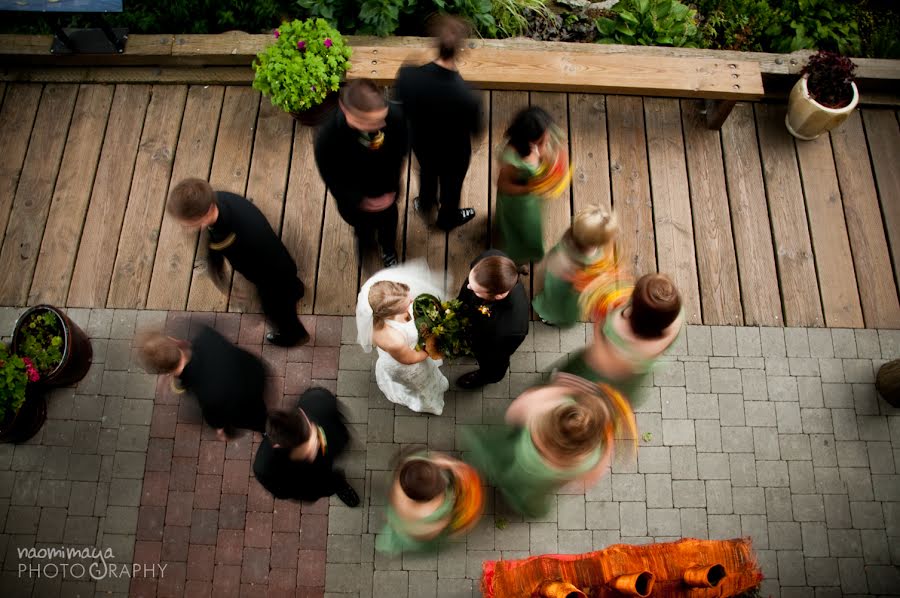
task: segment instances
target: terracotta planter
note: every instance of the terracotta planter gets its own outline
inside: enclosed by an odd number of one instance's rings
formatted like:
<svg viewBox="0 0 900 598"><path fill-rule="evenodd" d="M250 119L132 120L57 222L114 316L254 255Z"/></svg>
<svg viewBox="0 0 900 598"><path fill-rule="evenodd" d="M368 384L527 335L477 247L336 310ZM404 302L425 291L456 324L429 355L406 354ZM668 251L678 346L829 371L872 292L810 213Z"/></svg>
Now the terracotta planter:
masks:
<svg viewBox="0 0 900 598"><path fill-rule="evenodd" d="M835 128L844 122L856 107L859 100L859 94L855 83L851 83L853 90L853 99L847 106L840 108L829 108L820 104L810 96L807 86L807 76L803 76L793 87L789 97L788 110L784 121L788 130L795 137L802 140L812 140L818 137L823 133Z"/></svg>
<svg viewBox="0 0 900 598"><path fill-rule="evenodd" d="M548 581L541 584L537 594L542 598L586 598L586 594L572 584L564 581Z"/></svg>
<svg viewBox="0 0 900 598"><path fill-rule="evenodd" d="M62 310L49 305L39 305L26 310L17 320L12 339L12 353L18 353L18 345L20 337L20 329L24 324L26 317L33 313L47 311L53 313L60 320L63 333L62 359L58 366L52 371L48 373L41 373L41 378L37 385L44 387L53 387L70 385L82 379L86 374L91 365L92 357L92 346L90 340L84 332L66 316Z"/></svg>
<svg viewBox="0 0 900 598"><path fill-rule="evenodd" d="M16 414L4 418L0 423L0 442L7 443L22 443L32 438L40 429L46 421L47 413L46 401L41 389L29 384L26 391L26 399Z"/></svg>
<svg viewBox="0 0 900 598"><path fill-rule="evenodd" d="M297 121L306 126L317 126L323 123L333 112L337 108L338 102L338 92L330 92L322 103L307 110L300 112L292 112L291 114Z"/></svg>
<svg viewBox="0 0 900 598"><path fill-rule="evenodd" d="M631 596L637 596L645 598L651 594L655 581L655 575L648 571L644 571L638 573L623 575L612 580L609 585L620 593Z"/></svg>
<svg viewBox="0 0 900 598"><path fill-rule="evenodd" d="M883 364L879 369L876 378L876 389L882 398L893 407L900 407L900 359Z"/></svg>
<svg viewBox="0 0 900 598"><path fill-rule="evenodd" d="M686 570L683 576L683 579L686 585L701 588L710 588L715 587L725 578L726 574L725 568L720 564L714 564L712 565L694 567Z"/></svg>

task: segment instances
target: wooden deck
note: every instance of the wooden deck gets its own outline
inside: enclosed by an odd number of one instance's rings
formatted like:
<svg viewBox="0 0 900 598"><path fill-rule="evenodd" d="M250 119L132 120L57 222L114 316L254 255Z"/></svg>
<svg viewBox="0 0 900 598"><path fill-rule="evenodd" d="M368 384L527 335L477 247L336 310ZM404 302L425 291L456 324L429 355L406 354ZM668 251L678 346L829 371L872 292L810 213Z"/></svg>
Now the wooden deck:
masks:
<svg viewBox="0 0 900 598"><path fill-rule="evenodd" d="M842 128L813 142L795 143L785 130L783 104L739 104L720 132L707 130L700 112L702 101L545 92L481 91L490 119L489 132L476 146L462 201L479 212L475 221L448 235L426 228L411 210L418 184L413 160L401 202L402 251L407 259L425 256L432 267L445 271L449 287L458 288L470 260L489 244L495 152L513 112L529 103L546 108L567 131L576 171L570 192L547 209L546 243L553 243L567 227L573 213L593 203L614 207L623 226L618 251L640 273L658 269L672 274L683 293L689 322L705 324L900 328L900 128L895 110L870 108L857 111ZM0 84L0 241L0 305L48 303L64 306L211 311L255 310L246 282L237 276L230 297L218 292L196 261L198 240L163 213L170 182L189 176L208 177L216 188L247 195L260 207L296 258L308 291L301 305L302 313L353 314L358 286L379 264L357 264L350 228L343 223L316 170L312 152L313 131L294 122L247 86Z"/></svg>

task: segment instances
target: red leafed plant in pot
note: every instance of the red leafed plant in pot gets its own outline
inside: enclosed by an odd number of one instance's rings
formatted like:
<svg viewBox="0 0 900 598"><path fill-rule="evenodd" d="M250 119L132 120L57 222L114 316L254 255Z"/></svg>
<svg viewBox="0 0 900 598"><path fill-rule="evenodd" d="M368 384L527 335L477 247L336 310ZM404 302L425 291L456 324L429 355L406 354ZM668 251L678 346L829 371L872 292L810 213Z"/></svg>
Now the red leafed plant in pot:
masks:
<svg viewBox="0 0 900 598"><path fill-rule="evenodd" d="M46 387L65 386L79 381L86 375L92 361L92 346L86 334L59 309L48 305L39 305L26 310L17 320L12 339L12 350L16 354L31 360L41 377L39 384Z"/></svg>
<svg viewBox="0 0 900 598"><path fill-rule="evenodd" d="M848 58L832 52L820 51L811 57L801 72L802 78L796 83L789 96L788 112L785 121L788 131L797 138L803 140L811 140L843 123L857 106L859 99L859 94L854 79L855 64Z"/></svg>
<svg viewBox="0 0 900 598"><path fill-rule="evenodd" d="M46 420L46 402L37 385L41 377L29 357L21 357L10 352L9 347L0 343L0 442L16 443L25 441L34 436Z"/></svg>

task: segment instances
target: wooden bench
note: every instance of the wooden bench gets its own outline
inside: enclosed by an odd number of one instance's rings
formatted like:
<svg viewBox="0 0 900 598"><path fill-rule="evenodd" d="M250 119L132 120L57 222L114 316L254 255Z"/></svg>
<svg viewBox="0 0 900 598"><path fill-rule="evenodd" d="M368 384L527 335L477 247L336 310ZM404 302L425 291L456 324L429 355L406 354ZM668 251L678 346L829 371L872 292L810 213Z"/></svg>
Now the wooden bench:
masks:
<svg viewBox="0 0 900 598"><path fill-rule="evenodd" d="M459 62L460 74L474 87L483 89L516 90L525 87L531 90L697 98L707 99L706 121L710 129L719 129L737 101L758 100L765 94L758 62L704 58L667 57L620 54L594 54L551 51L506 50L502 52L486 48L464 50ZM432 49L397 47L353 46L352 68L347 78L370 78L382 84L392 83L400 66L406 63L421 64L433 58Z"/></svg>

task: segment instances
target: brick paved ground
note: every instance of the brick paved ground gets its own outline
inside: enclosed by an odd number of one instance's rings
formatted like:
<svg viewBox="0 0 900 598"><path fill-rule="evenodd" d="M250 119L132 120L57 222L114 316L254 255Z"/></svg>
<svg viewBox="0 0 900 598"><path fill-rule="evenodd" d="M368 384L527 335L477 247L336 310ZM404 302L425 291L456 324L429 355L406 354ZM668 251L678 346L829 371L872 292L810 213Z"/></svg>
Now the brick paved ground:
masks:
<svg viewBox="0 0 900 598"><path fill-rule="evenodd" d="M382 526L384 497L392 457L403 445L422 444L445 451L455 451L458 425L488 425L499 420L512 397L537 381L555 360L585 343L585 328L561 332L538 324L515 357L508 379L477 392L450 392L442 417L415 415L386 401L373 383L372 358L354 345L353 319L320 316L306 321L315 338L314 345L286 351L262 344L264 327L258 315L69 310L94 340L95 366L78 387L54 392L48 422L37 437L23 446L0 445L0 552L3 596L93 595L194 596L282 595L341 597L359 596L424 597L477 596L481 560L554 552L582 552L620 542L662 541L685 536L719 538L751 535L767 578L763 592L776 596L897 595L900 589L900 414L875 397L872 381L881 361L900 357L900 331L690 327L668 361L656 371L637 419L644 439L636 462L616 461L612 474L586 493L558 494L554 513L541 521L524 521L491 500L486 518L466 539L446 545L437 555L386 558L374 553L374 535ZM251 436L224 444L200 424L196 408L136 368L131 343L136 325L163 325L174 334L184 334L201 322L212 323L233 340L263 355L273 368L273 402L290 400L312 383L337 391L358 441L344 459L348 476L364 498L363 508L348 509L335 499L301 507L272 499L253 480L249 464L257 443ZM18 548L62 545L111 547L117 561L167 565L164 579L81 581L70 578L31 580L17 576ZM11 331L17 310L0 309L0 331ZM447 369L452 378L469 368L457 364Z"/></svg>

